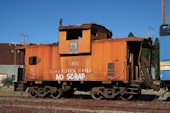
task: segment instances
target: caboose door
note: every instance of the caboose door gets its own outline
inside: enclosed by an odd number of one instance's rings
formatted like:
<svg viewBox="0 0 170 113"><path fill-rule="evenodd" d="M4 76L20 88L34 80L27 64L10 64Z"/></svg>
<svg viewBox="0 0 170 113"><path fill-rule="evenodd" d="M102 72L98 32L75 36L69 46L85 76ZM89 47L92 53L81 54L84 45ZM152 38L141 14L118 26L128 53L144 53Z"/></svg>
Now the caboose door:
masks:
<svg viewBox="0 0 170 113"><path fill-rule="evenodd" d="M24 68L18 68L18 72L17 81L24 81Z"/></svg>

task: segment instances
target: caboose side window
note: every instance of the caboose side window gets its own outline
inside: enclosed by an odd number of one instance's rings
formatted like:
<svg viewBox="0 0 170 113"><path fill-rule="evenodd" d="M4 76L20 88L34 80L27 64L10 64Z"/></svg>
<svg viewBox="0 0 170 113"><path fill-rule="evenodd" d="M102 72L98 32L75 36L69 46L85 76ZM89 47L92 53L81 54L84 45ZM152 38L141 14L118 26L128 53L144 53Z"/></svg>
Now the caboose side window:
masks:
<svg viewBox="0 0 170 113"><path fill-rule="evenodd" d="M67 30L67 35L66 39L69 40L81 40L82 38L82 30L78 29L70 29L72 30Z"/></svg>
<svg viewBox="0 0 170 113"><path fill-rule="evenodd" d="M114 63L108 63L107 68L108 68L107 75L110 76L114 76Z"/></svg>
<svg viewBox="0 0 170 113"><path fill-rule="evenodd" d="M37 57L35 56L31 56L33 57L29 57L29 65L36 65L37 63Z"/></svg>

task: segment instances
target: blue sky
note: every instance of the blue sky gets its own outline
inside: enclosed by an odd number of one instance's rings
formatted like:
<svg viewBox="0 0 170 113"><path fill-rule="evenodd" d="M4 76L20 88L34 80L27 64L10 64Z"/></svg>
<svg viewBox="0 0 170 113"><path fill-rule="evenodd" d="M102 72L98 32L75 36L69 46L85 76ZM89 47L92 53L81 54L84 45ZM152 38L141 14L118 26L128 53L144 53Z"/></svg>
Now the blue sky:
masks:
<svg viewBox="0 0 170 113"><path fill-rule="evenodd" d="M96 23L102 25L111 30L113 34L112 38L124 37L128 36L129 32L133 32L134 36L145 37L147 28L153 28L155 33L153 37L159 37L159 27L162 23L161 10L161 0L0 0L0 43L4 43L21 42L24 36L20 34L24 34L27 35L29 39L29 42L34 43L49 43L58 42L58 27L59 19L62 18L63 20L63 25L72 25L86 23ZM166 23L170 23L170 6L167 6L170 4L170 0L165 0L166 4Z"/></svg>

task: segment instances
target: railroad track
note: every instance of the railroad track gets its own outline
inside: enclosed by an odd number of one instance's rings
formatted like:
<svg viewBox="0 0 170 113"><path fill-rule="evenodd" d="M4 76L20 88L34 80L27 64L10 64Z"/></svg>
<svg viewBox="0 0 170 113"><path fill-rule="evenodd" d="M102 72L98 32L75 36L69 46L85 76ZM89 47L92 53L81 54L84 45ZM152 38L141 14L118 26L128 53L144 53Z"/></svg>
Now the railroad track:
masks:
<svg viewBox="0 0 170 113"><path fill-rule="evenodd" d="M47 113L50 112L70 112L89 113L93 112L100 113L109 113L114 112L118 113L127 112L152 112L156 113L157 112L161 113L165 113L170 111L170 103L168 102L150 101L152 102L140 101L133 102L125 101L120 101L106 100L102 100L82 99L55 99L57 100L50 99L36 98L36 99L25 97L0 97L0 111L2 111L2 113L10 112L15 113L17 113L21 111L30 113L35 112Z"/></svg>

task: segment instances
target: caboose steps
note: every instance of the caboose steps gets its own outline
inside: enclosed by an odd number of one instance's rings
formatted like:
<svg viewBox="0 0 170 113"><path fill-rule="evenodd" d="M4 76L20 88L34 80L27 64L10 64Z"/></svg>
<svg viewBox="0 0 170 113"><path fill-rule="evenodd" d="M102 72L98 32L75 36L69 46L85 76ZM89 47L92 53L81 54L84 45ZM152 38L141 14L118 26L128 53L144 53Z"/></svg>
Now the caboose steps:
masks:
<svg viewBox="0 0 170 113"><path fill-rule="evenodd" d="M24 81L17 81L19 82L14 82L15 87L14 85L14 91L25 91Z"/></svg>
<svg viewBox="0 0 170 113"><path fill-rule="evenodd" d="M127 91L125 91L125 94L139 94L140 93L140 89L138 88L127 88Z"/></svg>

